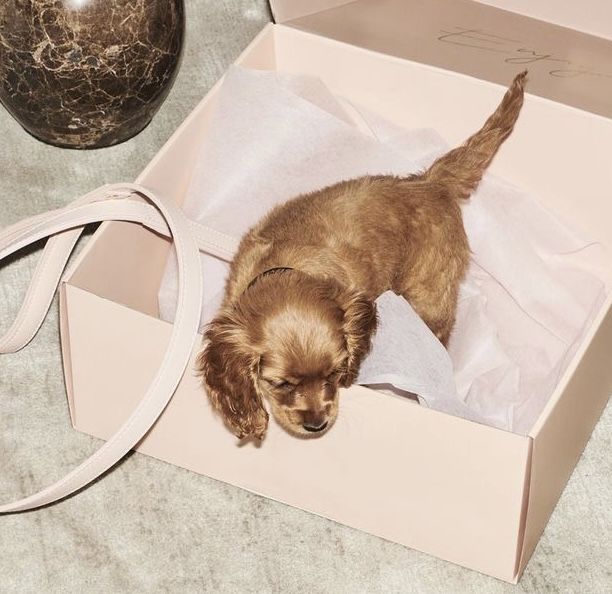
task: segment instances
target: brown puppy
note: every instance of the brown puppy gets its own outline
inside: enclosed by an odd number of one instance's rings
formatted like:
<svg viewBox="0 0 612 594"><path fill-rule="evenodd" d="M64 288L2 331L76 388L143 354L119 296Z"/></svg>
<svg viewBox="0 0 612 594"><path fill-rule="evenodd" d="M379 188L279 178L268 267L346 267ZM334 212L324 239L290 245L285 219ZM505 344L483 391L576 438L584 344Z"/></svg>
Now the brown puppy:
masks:
<svg viewBox="0 0 612 594"><path fill-rule="evenodd" d="M206 344L197 364L212 404L237 436L263 439L269 418L262 400L266 397L277 420L287 431L300 436L319 435L333 424L338 412L338 387L349 387L357 377L360 363L369 350L376 323L375 298L389 289L405 297L444 345L454 324L459 285L468 266L469 250L459 204L473 192L500 145L512 131L523 102L526 72L517 75L498 108L479 131L464 144L441 157L424 173L406 177L368 176L340 183L291 200L275 209L246 234L232 263L222 308L205 333Z"/></svg>

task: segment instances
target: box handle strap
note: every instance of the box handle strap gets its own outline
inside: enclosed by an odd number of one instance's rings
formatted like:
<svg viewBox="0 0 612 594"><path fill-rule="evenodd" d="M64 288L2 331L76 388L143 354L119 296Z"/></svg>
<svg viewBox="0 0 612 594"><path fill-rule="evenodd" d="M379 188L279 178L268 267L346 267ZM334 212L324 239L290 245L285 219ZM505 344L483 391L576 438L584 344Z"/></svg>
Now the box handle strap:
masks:
<svg viewBox="0 0 612 594"><path fill-rule="evenodd" d="M105 185L64 207L26 219L0 232L0 260L41 239L49 238L36 268L21 308L13 324L0 339L0 353L14 352L26 346L36 334L47 313L72 250L87 224L112 220L139 223L173 240L178 266L179 289L176 317L166 352L158 371L141 401L122 427L95 453L62 479L35 494L20 500L0 506L0 514L34 509L66 497L90 483L124 457L146 434L161 414L171 399L186 369L198 335L202 289L199 250L230 260L238 244L234 238L190 222L178 206L169 201L162 201L150 190L135 184Z"/></svg>

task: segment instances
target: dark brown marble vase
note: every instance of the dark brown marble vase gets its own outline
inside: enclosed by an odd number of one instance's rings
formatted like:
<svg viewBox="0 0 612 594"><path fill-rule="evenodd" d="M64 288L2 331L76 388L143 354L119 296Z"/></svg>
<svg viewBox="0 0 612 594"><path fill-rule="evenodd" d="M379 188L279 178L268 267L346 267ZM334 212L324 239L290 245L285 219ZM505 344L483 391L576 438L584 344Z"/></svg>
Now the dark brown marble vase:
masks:
<svg viewBox="0 0 612 594"><path fill-rule="evenodd" d="M166 97L177 73L184 33L184 0L0 0L0 101L27 131L42 141L59 146L75 148L97 148L119 143L138 133L147 125Z"/></svg>

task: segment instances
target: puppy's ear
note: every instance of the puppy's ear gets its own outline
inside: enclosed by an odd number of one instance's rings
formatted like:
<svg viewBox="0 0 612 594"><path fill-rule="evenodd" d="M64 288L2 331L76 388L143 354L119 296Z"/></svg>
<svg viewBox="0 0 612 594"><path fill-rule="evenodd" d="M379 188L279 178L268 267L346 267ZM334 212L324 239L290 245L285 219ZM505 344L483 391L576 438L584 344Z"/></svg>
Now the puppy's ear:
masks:
<svg viewBox="0 0 612 594"><path fill-rule="evenodd" d="M254 437L263 440L268 426L268 414L255 387L259 357L253 350L243 325L230 312L221 314L211 322L205 334L206 346L199 356L197 364L213 407L220 413L231 430L238 438Z"/></svg>
<svg viewBox="0 0 612 594"><path fill-rule="evenodd" d="M343 327L348 357L345 371L340 382L343 387L348 387L353 384L357 377L362 360L368 353L371 347L371 341L377 326L377 317L375 304L363 294L358 292L352 292L341 297L338 302L344 313L344 320Z"/></svg>

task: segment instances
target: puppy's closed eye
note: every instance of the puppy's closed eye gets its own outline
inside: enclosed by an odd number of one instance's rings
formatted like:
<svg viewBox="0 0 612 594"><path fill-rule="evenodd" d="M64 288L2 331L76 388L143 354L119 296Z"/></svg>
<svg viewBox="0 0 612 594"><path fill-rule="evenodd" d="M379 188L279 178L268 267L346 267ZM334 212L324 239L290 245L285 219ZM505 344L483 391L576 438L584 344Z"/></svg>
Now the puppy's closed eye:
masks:
<svg viewBox="0 0 612 594"><path fill-rule="evenodd" d="M263 378L269 385L275 389L282 391L289 391L295 388L296 386L295 384L287 380L279 379Z"/></svg>

